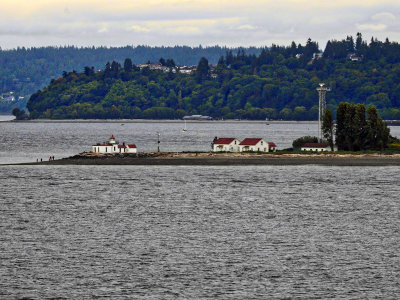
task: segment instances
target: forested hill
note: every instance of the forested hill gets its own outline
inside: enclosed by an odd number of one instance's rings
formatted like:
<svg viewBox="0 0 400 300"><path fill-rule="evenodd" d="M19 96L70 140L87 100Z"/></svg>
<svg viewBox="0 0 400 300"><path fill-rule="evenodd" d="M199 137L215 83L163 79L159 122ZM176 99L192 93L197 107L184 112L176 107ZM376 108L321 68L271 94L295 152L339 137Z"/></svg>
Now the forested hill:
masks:
<svg viewBox="0 0 400 300"><path fill-rule="evenodd" d="M373 39L369 42L364 41L359 33L354 41L352 36L340 41L329 41L323 53L319 53L318 44L309 39L304 46L293 43L289 47L275 46L263 49L259 55L247 53L241 50L236 54L229 51L219 59L215 69L211 69L206 58L201 58L194 74L182 74L172 60L163 61L168 71L151 70L147 67L140 69L132 63L132 59L125 59L123 66L116 62L108 63L102 71L97 71L88 64L83 73L73 72L64 72L63 77L53 80L48 87L32 95L28 107L33 118L178 118L188 114L198 114L209 115L217 118L280 119L308 120L317 118L318 106L318 96L315 90L320 82L324 82L333 90L327 94L328 107L334 111L339 102L344 101L374 105L380 110L380 115L387 119L400 119L400 44L387 40L383 42Z"/></svg>
<svg viewBox="0 0 400 300"><path fill-rule="evenodd" d="M104 67L105 62L113 60L123 64L125 58L130 57L135 64L145 63L148 61L158 61L160 57L172 58L178 65L196 65L201 57L207 57L210 63L216 64L220 56L225 54L228 48L216 46L212 47L193 47L181 46L169 47L127 46L125 47L111 48L101 47L97 48L93 47L89 48L65 47L21 48L10 50L0 50L0 95L12 91L18 96L24 96L29 95L48 85L51 79L59 77L65 71L70 72L74 70L81 72L86 65L93 66L96 70ZM244 48L246 53L257 54L261 52L261 48ZM238 49L228 49L237 54Z"/></svg>

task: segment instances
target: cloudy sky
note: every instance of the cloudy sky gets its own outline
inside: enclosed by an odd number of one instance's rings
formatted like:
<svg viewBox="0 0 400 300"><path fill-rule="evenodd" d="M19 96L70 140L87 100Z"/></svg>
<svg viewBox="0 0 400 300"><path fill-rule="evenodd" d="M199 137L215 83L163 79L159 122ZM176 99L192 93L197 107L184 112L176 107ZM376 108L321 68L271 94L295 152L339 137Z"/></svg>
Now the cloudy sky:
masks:
<svg viewBox="0 0 400 300"><path fill-rule="evenodd" d="M387 37L391 40L400 41L400 0L209 0L0 0L0 47L6 49L21 46L71 45L86 46L160 45L196 45L263 46L273 44L288 45L292 40L303 43L310 37L324 47L327 40L334 38L339 39L361 32L365 38L376 37L383 39Z"/></svg>

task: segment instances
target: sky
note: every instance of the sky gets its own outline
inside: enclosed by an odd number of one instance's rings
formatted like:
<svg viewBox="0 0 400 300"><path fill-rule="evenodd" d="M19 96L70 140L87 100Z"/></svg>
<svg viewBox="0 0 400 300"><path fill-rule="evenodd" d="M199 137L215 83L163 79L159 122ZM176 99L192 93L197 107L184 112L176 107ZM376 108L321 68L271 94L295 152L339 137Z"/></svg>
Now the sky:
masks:
<svg viewBox="0 0 400 300"><path fill-rule="evenodd" d="M208 0L59 0L0 0L0 48L7 49L18 47L59 46L69 45L84 46L122 46L129 45L172 46L176 45L203 46L219 45L232 47L241 46L269 46L273 43L280 45L288 45L293 41L304 44L309 37L318 42L323 49L328 39L342 39L349 35L355 36L357 32L361 32L366 40L374 36L381 40L387 37L392 41L400 41L400 0Z"/></svg>

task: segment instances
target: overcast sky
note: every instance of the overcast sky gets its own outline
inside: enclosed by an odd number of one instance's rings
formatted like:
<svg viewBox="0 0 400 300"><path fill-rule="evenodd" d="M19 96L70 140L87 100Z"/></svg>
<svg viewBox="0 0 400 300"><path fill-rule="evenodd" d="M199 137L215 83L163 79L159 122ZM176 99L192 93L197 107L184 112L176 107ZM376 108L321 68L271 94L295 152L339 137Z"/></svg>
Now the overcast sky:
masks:
<svg viewBox="0 0 400 300"><path fill-rule="evenodd" d="M153 46L172 45L208 46L212 45L243 46L268 46L272 44L287 45L293 40L304 44L308 36L319 42L321 49L325 47L326 41L333 38L338 39L361 32L366 39L377 37L382 40L387 37L391 40L400 41L400 0L208 0L52 0L0 0L0 47L5 48L57 45L100 46L149 45Z"/></svg>

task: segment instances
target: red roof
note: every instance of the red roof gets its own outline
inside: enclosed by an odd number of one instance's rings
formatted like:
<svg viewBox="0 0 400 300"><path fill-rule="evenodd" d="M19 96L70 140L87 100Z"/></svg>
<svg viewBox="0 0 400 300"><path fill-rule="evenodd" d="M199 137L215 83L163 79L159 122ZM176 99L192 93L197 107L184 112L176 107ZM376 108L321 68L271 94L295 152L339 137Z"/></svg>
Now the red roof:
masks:
<svg viewBox="0 0 400 300"><path fill-rule="evenodd" d="M113 135L109 138L111 139L115 139L115 137Z"/></svg>
<svg viewBox="0 0 400 300"><path fill-rule="evenodd" d="M261 140L263 139L260 138L246 138L239 144L242 145L246 145L251 146L255 145Z"/></svg>
<svg viewBox="0 0 400 300"><path fill-rule="evenodd" d="M325 148L329 147L329 144L327 143L306 143L302 145L302 149L303 147L312 148Z"/></svg>
<svg viewBox="0 0 400 300"><path fill-rule="evenodd" d="M228 144L232 143L235 139L236 138L221 138L217 139L214 143L215 144Z"/></svg>
<svg viewBox="0 0 400 300"><path fill-rule="evenodd" d="M276 144L272 142L268 142L269 147L274 148L276 147Z"/></svg>
<svg viewBox="0 0 400 300"><path fill-rule="evenodd" d="M118 145L118 148L126 148L126 146L124 145Z"/></svg>
<svg viewBox="0 0 400 300"><path fill-rule="evenodd" d="M132 144L128 145L128 148L136 148L136 145Z"/></svg>

